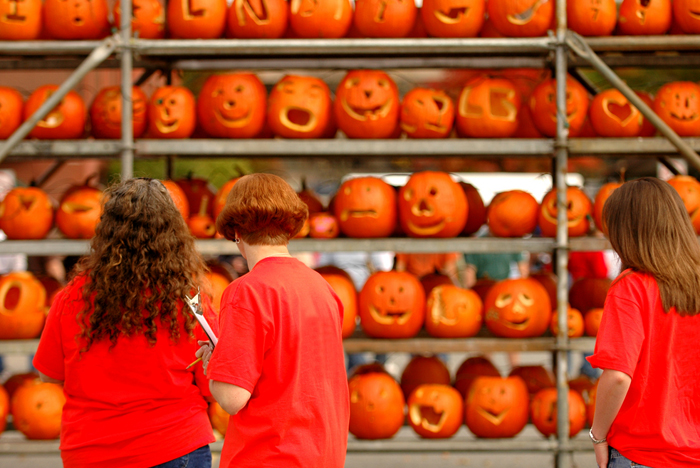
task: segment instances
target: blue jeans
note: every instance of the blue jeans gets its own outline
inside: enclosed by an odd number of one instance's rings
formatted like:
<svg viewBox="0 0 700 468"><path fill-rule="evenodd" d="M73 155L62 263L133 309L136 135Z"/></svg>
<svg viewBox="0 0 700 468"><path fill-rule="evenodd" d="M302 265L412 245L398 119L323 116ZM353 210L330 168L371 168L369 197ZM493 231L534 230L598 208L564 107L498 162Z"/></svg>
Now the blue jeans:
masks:
<svg viewBox="0 0 700 468"><path fill-rule="evenodd" d="M638 464L626 458L615 449L609 446L609 459L608 468L634 468L632 467L641 468L652 468L645 465Z"/></svg>
<svg viewBox="0 0 700 468"><path fill-rule="evenodd" d="M209 445L205 445L185 455L170 461L157 465L151 468L211 468L212 458Z"/></svg>

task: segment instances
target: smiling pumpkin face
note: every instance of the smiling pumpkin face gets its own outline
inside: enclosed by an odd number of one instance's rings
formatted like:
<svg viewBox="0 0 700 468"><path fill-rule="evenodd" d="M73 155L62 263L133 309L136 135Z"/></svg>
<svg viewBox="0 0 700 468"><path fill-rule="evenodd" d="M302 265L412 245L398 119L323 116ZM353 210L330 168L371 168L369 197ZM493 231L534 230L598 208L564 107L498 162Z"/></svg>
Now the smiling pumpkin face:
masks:
<svg viewBox="0 0 700 468"><path fill-rule="evenodd" d="M656 35L665 34L670 28L672 20L672 11L671 0L623 0L620 6L619 11L618 29L620 34L627 35Z"/></svg>
<svg viewBox="0 0 700 468"><path fill-rule="evenodd" d="M488 17L498 31L508 37L535 37L545 35L552 22L554 11L554 0L489 0L487 3Z"/></svg>
<svg viewBox="0 0 700 468"><path fill-rule="evenodd" d="M436 337L453 338L464 338L476 335L483 325L483 317L482 312L483 304L478 294L471 290L464 289L451 285L441 285L432 289L427 300L426 321L425 326L429 334Z"/></svg>
<svg viewBox="0 0 700 468"><path fill-rule="evenodd" d="M536 128L546 136L552 137L556 136L557 115L556 92L556 79L550 79L542 82L534 89L530 99L530 105L531 115ZM583 126L586 119L589 105L589 99L586 89L578 82L570 76L567 76L567 93L566 97L567 113L567 120L569 124L569 136L576 136Z"/></svg>
<svg viewBox="0 0 700 468"><path fill-rule="evenodd" d="M696 233L700 233L700 181L691 176L678 175L667 181L678 193L682 199Z"/></svg>
<svg viewBox="0 0 700 468"><path fill-rule="evenodd" d="M162 4L157 0L134 0L132 6L132 19L131 26L133 35L145 39L161 39L165 37L165 11ZM116 1L113 11L116 25L121 25L121 10L119 0Z"/></svg>
<svg viewBox="0 0 700 468"><path fill-rule="evenodd" d="M413 88L404 97L401 108L400 117L400 124L403 131L411 138L444 138L450 135L454 121L455 111L453 100L443 91L424 88Z"/></svg>
<svg viewBox="0 0 700 468"><path fill-rule="evenodd" d="M187 88L180 86L164 86L157 89L150 99L148 113L149 124L148 135L153 138L165 138L170 139L187 138L193 133L196 124L195 113L195 99L192 93Z"/></svg>
<svg viewBox="0 0 700 468"><path fill-rule="evenodd" d="M212 137L225 138L253 138L261 132L265 123L267 93L265 87L256 75L248 73L234 73L236 74L214 75L209 77L206 81L200 92L197 103L197 113L200 124L206 133Z"/></svg>
<svg viewBox="0 0 700 468"><path fill-rule="evenodd" d="M465 406L465 422L467 426L477 437L486 438L495 438L514 437L526 426L528 418L528 395L526 385L520 377L510 377L506 378L482 376L475 378L470 387Z"/></svg>
<svg viewBox="0 0 700 468"><path fill-rule="evenodd" d="M482 0L424 0L421 10L421 18L429 35L435 37L475 37L482 28L485 18L486 1Z"/></svg>
<svg viewBox="0 0 700 468"><path fill-rule="evenodd" d="M41 33L42 21L42 4L41 0L0 0L0 40L29 40L38 39Z"/></svg>
<svg viewBox="0 0 700 468"><path fill-rule="evenodd" d="M541 336L548 328L551 316L551 308L549 296L544 286L532 279L507 279L497 283L489 290L484 301L485 324L493 334L500 337L521 338Z"/></svg>
<svg viewBox="0 0 700 468"><path fill-rule="evenodd" d="M92 125L91 132L96 138L115 139L121 138L122 107L122 98L120 86L114 86L102 89L96 96L91 105L89 112ZM147 106L148 98L140 88L133 86L132 92L133 134L134 138L140 138L144 133L147 126Z"/></svg>
<svg viewBox="0 0 700 468"><path fill-rule="evenodd" d="M587 234L590 227L590 219L593 214L593 204L585 193L580 189L576 187L568 187L566 196L567 200L566 206L568 233L569 237L579 237ZM557 225L557 196L556 191L554 189L544 196L539 212L538 221L543 237L555 237Z"/></svg>
<svg viewBox="0 0 700 468"><path fill-rule="evenodd" d="M676 24L687 34L700 34L700 0L674 0L672 4L673 10L673 14Z"/></svg>
<svg viewBox="0 0 700 468"><path fill-rule="evenodd" d="M396 193L393 187L377 177L358 177L343 182L335 197L334 206L334 212L338 219L341 232L349 237L358 238L377 238L390 236L395 230L397 218Z"/></svg>
<svg viewBox="0 0 700 468"><path fill-rule="evenodd" d="M530 409L531 419L536 428L546 437L557 434L557 388L548 388L540 391L533 398ZM568 395L569 417L569 438L574 436L584 428L586 421L586 405L581 395L577 392L573 390L569 390Z"/></svg>
<svg viewBox="0 0 700 468"><path fill-rule="evenodd" d="M351 25L353 17L353 10L349 0L291 0L289 5L290 11L289 19L292 30L299 38L340 38L346 35Z"/></svg>
<svg viewBox="0 0 700 468"><path fill-rule="evenodd" d="M108 7L106 0L46 0L44 4L43 16L44 29L48 36L55 39L74 40L99 39L105 37L109 32Z"/></svg>
<svg viewBox="0 0 700 468"><path fill-rule="evenodd" d="M448 438L453 436L458 430L462 424L464 411L462 398L458 391L448 385L424 384L416 388L408 398L408 417L409 423L416 433L424 438Z"/></svg>
<svg viewBox="0 0 700 468"><path fill-rule="evenodd" d="M425 294L419 280L412 274L405 272L387 271L389 272L378 272L370 276L360 293L359 300L359 313L362 328L368 336L379 338L409 338L415 336L423 325L425 316Z"/></svg>
<svg viewBox="0 0 700 468"><path fill-rule="evenodd" d="M319 138L323 136L329 124L332 110L332 103L329 90L326 83L316 77L288 75L275 85L269 97L267 116L268 125L274 134L286 138Z"/></svg>
<svg viewBox="0 0 700 468"><path fill-rule="evenodd" d="M653 109L679 136L687 137L694 136L700 136L700 86L692 82L674 82L664 85L658 92L654 100Z"/></svg>

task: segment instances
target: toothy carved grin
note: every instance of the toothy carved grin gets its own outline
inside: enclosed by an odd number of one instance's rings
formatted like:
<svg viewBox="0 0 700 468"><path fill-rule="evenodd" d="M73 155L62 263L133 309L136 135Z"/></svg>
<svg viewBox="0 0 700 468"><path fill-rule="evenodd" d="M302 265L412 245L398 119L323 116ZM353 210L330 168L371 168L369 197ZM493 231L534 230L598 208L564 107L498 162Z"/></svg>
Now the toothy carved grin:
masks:
<svg viewBox="0 0 700 468"><path fill-rule="evenodd" d="M384 325L390 325L395 324L402 325L408 322L412 314L412 311L386 311L383 313L379 311L376 307L369 305L370 316L378 323Z"/></svg>
<svg viewBox="0 0 700 468"><path fill-rule="evenodd" d="M447 418L447 412L437 412L432 406L412 405L409 409L409 416L414 425L420 426L430 432L436 433L441 430ZM424 417L424 412L430 413L440 417L436 423L431 423L427 417Z"/></svg>
<svg viewBox="0 0 700 468"><path fill-rule="evenodd" d="M343 210L340 217L341 221L347 221L350 217L357 218L366 218L364 217L378 218L378 213L374 210Z"/></svg>
<svg viewBox="0 0 700 468"><path fill-rule="evenodd" d="M390 109L393 104L393 98L389 98L384 104L368 109L363 109L358 107L354 107L349 104L345 98L341 98L341 103L342 107L349 116L356 120L362 121L375 120L386 117L389 113Z"/></svg>
<svg viewBox="0 0 700 468"><path fill-rule="evenodd" d="M483 417L492 424L496 426L500 425L503 421L509 409L507 409L499 413L495 413L485 409L482 407L477 407L477 413Z"/></svg>
<svg viewBox="0 0 700 468"><path fill-rule="evenodd" d="M248 111L245 116L237 119L232 119L225 117L218 109L214 109L214 114L218 122L228 128L239 128L244 127L249 124L252 119L252 112Z"/></svg>
<svg viewBox="0 0 700 468"><path fill-rule="evenodd" d="M693 18L699 20L700 20L700 11L691 11L693 10L689 11L689 15Z"/></svg>
<svg viewBox="0 0 700 468"><path fill-rule="evenodd" d="M460 22L468 13L470 9L469 7L461 7L457 8L451 8L446 14L441 11L437 10L433 13L437 19L443 23L448 24L456 24Z"/></svg>
<svg viewBox="0 0 700 468"><path fill-rule="evenodd" d="M690 117L680 116L672 111L669 115L675 119L682 121L688 122L689 121L693 121L698 119L698 114L692 114Z"/></svg>

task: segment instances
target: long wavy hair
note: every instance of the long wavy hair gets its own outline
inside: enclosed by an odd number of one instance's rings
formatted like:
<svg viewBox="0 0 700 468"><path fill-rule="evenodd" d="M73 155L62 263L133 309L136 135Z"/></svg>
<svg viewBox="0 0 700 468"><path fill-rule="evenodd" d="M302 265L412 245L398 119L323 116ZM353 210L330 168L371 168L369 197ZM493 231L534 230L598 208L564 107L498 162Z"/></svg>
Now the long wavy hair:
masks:
<svg viewBox="0 0 700 468"><path fill-rule="evenodd" d="M87 342L81 351L86 351L97 341L109 339L114 347L120 336L145 335L151 345L155 344L158 327L166 326L174 343L180 339L184 322L184 332L192 338L195 319L188 313L180 312L185 295L192 294L202 280L206 267L195 247L193 238L164 185L159 180L142 178L126 180L107 189L101 217L91 244L90 254L82 259L76 267L76 274L87 277L83 292L85 307L77 316L82 331L78 336Z"/></svg>

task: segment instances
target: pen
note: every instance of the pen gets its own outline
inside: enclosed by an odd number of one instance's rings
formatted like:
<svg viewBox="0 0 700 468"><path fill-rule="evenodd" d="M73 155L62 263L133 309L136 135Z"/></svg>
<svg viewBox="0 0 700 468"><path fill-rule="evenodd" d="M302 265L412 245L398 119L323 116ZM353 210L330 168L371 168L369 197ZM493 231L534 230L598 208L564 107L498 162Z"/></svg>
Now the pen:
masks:
<svg viewBox="0 0 700 468"><path fill-rule="evenodd" d="M199 362L202 361L202 358L200 357L186 367L186 370L190 368Z"/></svg>

